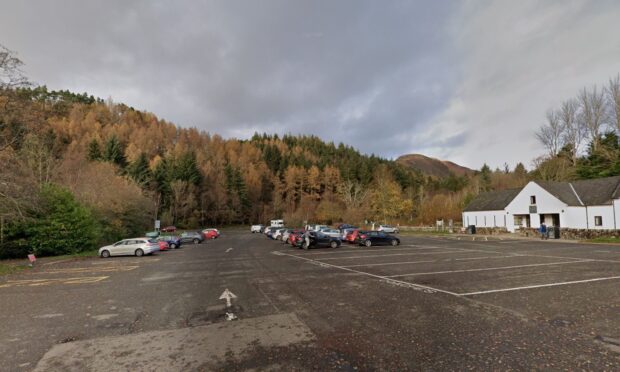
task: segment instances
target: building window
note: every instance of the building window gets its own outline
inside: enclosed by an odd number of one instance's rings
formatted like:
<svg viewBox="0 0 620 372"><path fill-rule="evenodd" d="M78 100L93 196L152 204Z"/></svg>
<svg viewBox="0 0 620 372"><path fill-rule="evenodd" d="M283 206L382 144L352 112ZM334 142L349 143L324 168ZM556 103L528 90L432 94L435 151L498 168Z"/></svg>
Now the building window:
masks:
<svg viewBox="0 0 620 372"><path fill-rule="evenodd" d="M536 197L537 196L533 195L531 196L530 197L530 204L532 205L536 205Z"/></svg>
<svg viewBox="0 0 620 372"><path fill-rule="evenodd" d="M602 226L602 216L595 216L594 218L595 226Z"/></svg>

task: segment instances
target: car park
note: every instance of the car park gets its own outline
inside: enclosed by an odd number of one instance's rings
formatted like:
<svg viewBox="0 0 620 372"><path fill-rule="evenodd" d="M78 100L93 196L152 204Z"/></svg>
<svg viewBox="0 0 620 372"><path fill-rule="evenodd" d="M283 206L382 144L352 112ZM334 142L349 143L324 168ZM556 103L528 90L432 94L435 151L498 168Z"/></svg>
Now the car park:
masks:
<svg viewBox="0 0 620 372"><path fill-rule="evenodd" d="M300 248L307 249L311 248L326 247L337 248L341 246L341 242L340 239L329 236L320 232L312 231L306 231L296 242L296 246Z"/></svg>
<svg viewBox="0 0 620 372"><path fill-rule="evenodd" d="M262 233L265 227L264 225L260 224L256 225L252 225L250 230L252 234L253 233Z"/></svg>
<svg viewBox="0 0 620 372"><path fill-rule="evenodd" d="M386 233L399 233L399 229L390 225L380 225L377 230L380 231L382 231Z"/></svg>
<svg viewBox="0 0 620 372"><path fill-rule="evenodd" d="M148 238L133 238L129 239L125 239L108 246L101 247L98 252L99 257L106 258L111 256L134 255L139 257L145 255L152 254L160 250L159 242L157 240Z"/></svg>
<svg viewBox="0 0 620 372"><path fill-rule="evenodd" d="M180 236L181 242L184 243L189 243L198 244L203 242L204 238L202 234L198 232L183 232Z"/></svg>
<svg viewBox="0 0 620 372"><path fill-rule="evenodd" d="M220 231L214 228L206 228L208 229L203 229L202 232L203 235L206 240L213 239L217 239L220 235Z"/></svg>
<svg viewBox="0 0 620 372"><path fill-rule="evenodd" d="M373 245L390 245L395 246L400 244L400 239L392 235L386 233L382 231L369 231L367 232L359 233L357 239L357 244L362 245L369 247Z"/></svg>
<svg viewBox="0 0 620 372"><path fill-rule="evenodd" d="M169 247L169 248L174 249L180 248L181 246L181 240L178 236L170 235L161 235L155 239L159 241L164 241L168 243Z"/></svg>

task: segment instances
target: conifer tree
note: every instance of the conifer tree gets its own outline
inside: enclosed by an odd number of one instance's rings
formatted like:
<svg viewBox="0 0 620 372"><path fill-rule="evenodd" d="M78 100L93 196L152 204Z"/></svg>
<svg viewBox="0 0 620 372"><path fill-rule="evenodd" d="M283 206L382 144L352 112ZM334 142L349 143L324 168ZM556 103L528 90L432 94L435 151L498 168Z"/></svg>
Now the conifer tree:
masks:
<svg viewBox="0 0 620 372"><path fill-rule="evenodd" d="M88 148L88 150L87 157L89 161L100 161L102 157L101 151L99 143L96 139L94 139L89 143Z"/></svg>

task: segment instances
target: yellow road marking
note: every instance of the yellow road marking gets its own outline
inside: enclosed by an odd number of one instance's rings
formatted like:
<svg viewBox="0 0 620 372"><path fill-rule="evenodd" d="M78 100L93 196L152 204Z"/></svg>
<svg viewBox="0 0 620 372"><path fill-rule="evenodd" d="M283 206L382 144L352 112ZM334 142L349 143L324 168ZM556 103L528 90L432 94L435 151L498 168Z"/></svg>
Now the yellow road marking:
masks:
<svg viewBox="0 0 620 372"><path fill-rule="evenodd" d="M36 273L32 274L47 274L70 273L78 273L101 272L107 272L126 271L130 271L135 269L140 266L111 266L93 267L71 268L61 269L57 269Z"/></svg>
<svg viewBox="0 0 620 372"><path fill-rule="evenodd" d="M103 261L99 262L92 262L92 265L116 265L129 264L150 263L159 261L162 258L148 258L136 260L137 259L127 260L122 260L122 259L115 261L116 260L113 256L113 258L103 259Z"/></svg>
<svg viewBox="0 0 620 372"><path fill-rule="evenodd" d="M109 278L109 276L97 276L93 277L79 277L67 278L45 279L37 279L15 280L10 280L3 284L0 284L0 288L4 288L16 286L43 286L53 284L78 284L95 283Z"/></svg>

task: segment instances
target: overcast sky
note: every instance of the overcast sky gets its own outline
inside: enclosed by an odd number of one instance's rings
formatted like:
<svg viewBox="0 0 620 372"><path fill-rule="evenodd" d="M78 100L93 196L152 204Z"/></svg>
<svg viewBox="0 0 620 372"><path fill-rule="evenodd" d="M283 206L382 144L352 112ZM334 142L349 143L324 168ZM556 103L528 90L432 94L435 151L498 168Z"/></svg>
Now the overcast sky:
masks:
<svg viewBox="0 0 620 372"><path fill-rule="evenodd" d="M69 89L125 103L185 127L193 126L226 137L249 138L254 132L315 134L327 140L349 144L364 152L392 158L408 153L421 153L479 169L484 162L494 167L522 162L529 167L533 158L543 153L533 134L543 122L546 110L575 95L582 86L600 85L620 72L620 3L616 1L559 0L555 1L367 1L354 0L168 1L26 1L0 2L0 43L18 53L31 80L54 89Z"/></svg>

